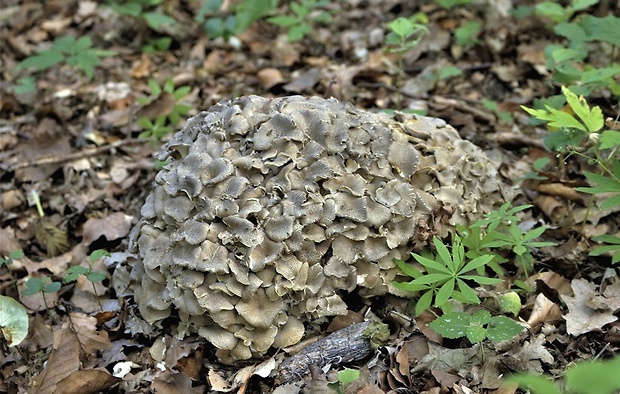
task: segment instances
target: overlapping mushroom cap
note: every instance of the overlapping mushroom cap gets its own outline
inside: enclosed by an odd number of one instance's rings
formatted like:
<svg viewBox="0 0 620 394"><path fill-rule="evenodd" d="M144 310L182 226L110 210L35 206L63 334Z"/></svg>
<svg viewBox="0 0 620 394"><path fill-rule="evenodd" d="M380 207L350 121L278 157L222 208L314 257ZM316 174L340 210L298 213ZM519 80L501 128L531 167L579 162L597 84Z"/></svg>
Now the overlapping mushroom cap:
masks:
<svg viewBox="0 0 620 394"><path fill-rule="evenodd" d="M142 315L149 323L163 320L175 309L188 327L214 344L222 361L229 362L262 354L272 347L285 347L299 342L304 333L304 324L320 317L346 313L347 307L340 296L357 288L364 297L398 291L391 286L397 271L392 260L404 257L434 234L445 235L451 226L478 217L504 198L495 166L479 148L460 138L454 129L439 119L398 115L393 117L370 113L333 99L292 97L273 99L250 96L220 103L190 119L184 129L167 144L157 158L170 161L156 176L155 186L142 209L134 241L140 257L134 268L135 296Z"/></svg>

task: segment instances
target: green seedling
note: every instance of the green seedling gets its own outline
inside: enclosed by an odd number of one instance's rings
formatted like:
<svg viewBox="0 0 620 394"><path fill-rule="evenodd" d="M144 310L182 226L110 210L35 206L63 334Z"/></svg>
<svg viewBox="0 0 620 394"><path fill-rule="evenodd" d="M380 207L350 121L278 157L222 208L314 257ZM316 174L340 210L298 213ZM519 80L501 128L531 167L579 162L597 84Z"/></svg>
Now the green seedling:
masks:
<svg viewBox="0 0 620 394"><path fill-rule="evenodd" d="M190 110L192 106L179 102L190 93L191 87L185 85L175 89L173 79L168 79L161 87L154 79L148 80L148 85L150 92L149 96L140 98L136 101L141 105L146 106L153 104L156 100L169 100L173 102L171 109L166 113L158 115L154 120L144 116L138 118L137 123L143 131L139 134L139 138L149 138L154 141L158 141L165 135L172 131L179 122Z"/></svg>
<svg viewBox="0 0 620 394"><path fill-rule="evenodd" d="M10 297L0 295L0 331L4 339L7 343L9 347L16 346L20 344L24 340L28 333L29 320L26 308L14 299Z"/></svg>
<svg viewBox="0 0 620 394"><path fill-rule="evenodd" d="M46 309L50 310L46 300L45 294L54 293L58 291L61 287L61 283L53 281L48 277L31 277L26 280L25 284L26 288L22 290L21 294L25 296L31 296L40 293L42 296Z"/></svg>
<svg viewBox="0 0 620 394"><path fill-rule="evenodd" d="M456 233L453 237L452 252L435 236L433 241L437 254L433 259L412 253L413 258L427 270L425 274L414 266L399 260L395 262L403 273L413 278L411 282L393 282L394 286L404 291L417 292L422 292L415 308L416 317L432 306L434 298L434 306L441 307L451 298L464 303L479 304L480 300L474 291L466 281L471 281L481 284L488 285L500 283L502 279L489 278L484 276L471 274L471 271L477 270L485 266L495 257L491 254L480 256L470 261L466 257L461 238Z"/></svg>
<svg viewBox="0 0 620 394"><path fill-rule="evenodd" d="M92 252L89 258L89 266L88 268L81 266L73 266L68 269L66 274L63 279L63 283L67 284L76 281L79 276L83 274L91 284L98 303L101 310L103 310L96 288L95 283L100 282L107 278L107 272L95 271L92 268L92 264L96 261L104 257L108 257L111 255L106 250L99 249Z"/></svg>
<svg viewBox="0 0 620 394"><path fill-rule="evenodd" d="M123 15L127 15L144 21L148 27L156 31L161 32L167 27L175 27L176 23L177 23L175 19L167 15L154 11L154 8L162 4L164 0L130 0L122 2L111 1L107 4L117 13Z"/></svg>
<svg viewBox="0 0 620 394"><path fill-rule="evenodd" d="M572 0L569 6L564 7L557 2L545 1L538 3L535 7L535 12L537 15L545 17L556 23L568 22L575 13L579 11L584 10L598 3L600 0Z"/></svg>
<svg viewBox="0 0 620 394"><path fill-rule="evenodd" d="M482 26L481 22L477 21L466 21L454 31L454 36L456 44L463 47L467 47L481 43L478 37L482 30Z"/></svg>
<svg viewBox="0 0 620 394"><path fill-rule="evenodd" d="M502 111L499 108L499 104L492 100L483 97L482 102L483 106L494 113L497 117L501 123L507 124L511 124L514 122L514 118L510 112Z"/></svg>
<svg viewBox="0 0 620 394"><path fill-rule="evenodd" d="M233 5L228 13L221 11L225 0L204 0L198 13L195 18L198 23L202 24L208 36L212 38L220 37L227 39L232 36L240 34L250 27L254 23L268 15L272 14L277 8L278 4L278 0L243 0Z"/></svg>
<svg viewBox="0 0 620 394"><path fill-rule="evenodd" d="M464 312L450 312L439 317L427 325L443 337L450 339L455 339L465 337L472 343L479 343L488 338L491 342L498 342L511 339L524 330L524 327L508 317L502 316L493 316L486 310L479 310L473 314L469 314Z"/></svg>
<svg viewBox="0 0 620 394"><path fill-rule="evenodd" d="M541 375L525 374L519 374L511 376L505 379L508 382L516 383L521 387L527 389L530 394L610 394L617 393L620 388L620 376L617 372L620 368L620 356L610 360L587 361L576 364L568 368L564 375L564 384L559 385L555 383L549 378Z"/></svg>
<svg viewBox="0 0 620 394"><path fill-rule="evenodd" d="M13 261L24 257L24 252L20 249L16 249L11 251L7 257L0 257L0 266L5 265L7 266L7 269L13 262Z"/></svg>
<svg viewBox="0 0 620 394"><path fill-rule="evenodd" d="M312 32L314 23L328 23L331 18L330 13L320 9L329 3L325 0L302 0L289 3L291 14L287 15L279 15L268 18L267 21L278 26L283 27L288 29L288 40L292 42L300 40Z"/></svg>
<svg viewBox="0 0 620 394"><path fill-rule="evenodd" d="M81 71L90 79L93 77L94 69L100 62L100 58L114 55L117 53L113 51L104 50L92 47L92 40L87 36L83 36L76 40L73 36L66 36L64 37L56 38L49 49L40 51L36 54L25 59L17 65L18 69L34 68L38 72L52 67L59 64L65 64Z"/></svg>

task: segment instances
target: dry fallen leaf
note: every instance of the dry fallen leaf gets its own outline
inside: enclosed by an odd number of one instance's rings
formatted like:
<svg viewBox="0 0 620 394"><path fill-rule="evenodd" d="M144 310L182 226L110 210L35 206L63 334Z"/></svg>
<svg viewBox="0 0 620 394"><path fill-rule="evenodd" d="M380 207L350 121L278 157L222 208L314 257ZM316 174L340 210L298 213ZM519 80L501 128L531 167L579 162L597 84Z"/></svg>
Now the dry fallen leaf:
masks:
<svg viewBox="0 0 620 394"><path fill-rule="evenodd" d="M562 298L568 307L569 313L565 316L567 333L574 336L580 335L589 332L599 330L605 325L619 319L613 315L614 311L620 307L620 303L618 299L612 298L606 298L598 293L596 289L596 285L584 279L575 279L571 283L574 294L574 297L564 296ZM597 300L596 304L597 308L591 308L593 298Z"/></svg>
<svg viewBox="0 0 620 394"><path fill-rule="evenodd" d="M84 225L83 232L83 240L88 246L99 238L103 236L106 240L111 241L123 238L127 235L131 227L131 217L120 212L116 212L104 218L98 219L88 219Z"/></svg>
<svg viewBox="0 0 620 394"><path fill-rule="evenodd" d="M80 363L79 355L80 347L76 334L71 330L67 323L59 334L60 340L57 346L52 352L42 372L35 377L31 382L31 389L30 394L54 394L59 382L79 369Z"/></svg>
<svg viewBox="0 0 620 394"><path fill-rule="evenodd" d="M106 370L93 369L89 370L81 370L75 371L65 378L60 381L56 386L56 392L63 394L93 394L109 388L121 381L122 379L112 376Z"/></svg>

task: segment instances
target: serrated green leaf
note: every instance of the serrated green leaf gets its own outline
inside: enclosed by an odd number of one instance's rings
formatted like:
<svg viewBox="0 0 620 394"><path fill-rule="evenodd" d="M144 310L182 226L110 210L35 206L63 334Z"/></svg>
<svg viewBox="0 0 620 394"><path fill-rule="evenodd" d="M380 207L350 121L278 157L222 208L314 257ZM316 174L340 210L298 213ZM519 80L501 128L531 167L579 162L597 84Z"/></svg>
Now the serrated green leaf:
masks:
<svg viewBox="0 0 620 394"><path fill-rule="evenodd" d="M487 338L493 342L497 342L512 339L517 335L524 330L524 327L520 325L516 322L508 317L502 316L496 316L491 319L488 325L487 330Z"/></svg>
<svg viewBox="0 0 620 394"><path fill-rule="evenodd" d="M467 335L467 331L471 322L471 317L469 314L461 312L452 312L439 317L427 325L442 337L450 339L455 339L463 337Z"/></svg>
<svg viewBox="0 0 620 394"><path fill-rule="evenodd" d="M10 297L0 295L0 330L9 347L17 346L24 340L28 333L28 328L29 322L27 309L14 299Z"/></svg>
<svg viewBox="0 0 620 394"><path fill-rule="evenodd" d="M569 105L575 113L587 127L587 132L595 132L601 129L604 124L604 120L601 108L597 106L590 108L583 96L579 97L567 88L562 85L562 91L566 98Z"/></svg>
<svg viewBox="0 0 620 394"><path fill-rule="evenodd" d="M472 343L477 343L481 342L485 339L487 334L487 330L484 327L480 326L470 326L467 330L466 335L467 339Z"/></svg>

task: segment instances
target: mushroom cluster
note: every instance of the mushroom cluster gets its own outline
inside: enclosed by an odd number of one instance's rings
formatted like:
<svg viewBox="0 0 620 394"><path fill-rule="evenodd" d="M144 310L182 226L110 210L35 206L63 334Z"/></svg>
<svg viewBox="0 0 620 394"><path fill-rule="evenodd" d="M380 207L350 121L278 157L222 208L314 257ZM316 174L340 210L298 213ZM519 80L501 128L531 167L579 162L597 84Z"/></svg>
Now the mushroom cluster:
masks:
<svg viewBox="0 0 620 394"><path fill-rule="evenodd" d="M397 273L393 259L405 257L434 234L444 234L457 223L467 223L506 198L494 164L478 147L460 138L456 131L442 120L399 114L391 116L367 112L333 99L293 97L273 99L249 96L218 104L188 120L186 126L160 151L158 159L170 161L156 176L154 188L144 204L133 241L140 254L133 270L135 297L142 315L150 323L161 321L175 309L188 330L197 333L217 347L217 355L223 363L262 355L270 349L289 346L301 341L307 323L324 316L343 314L348 310L340 295L358 288L363 297L399 292L391 285Z"/></svg>

